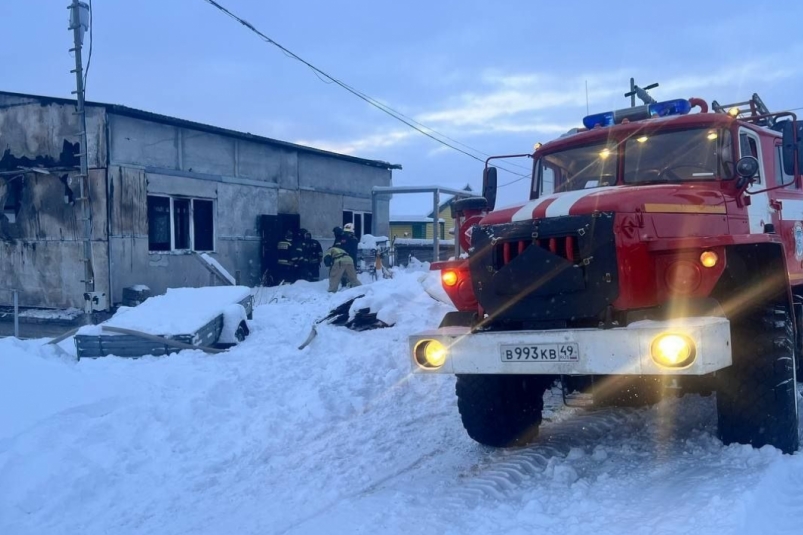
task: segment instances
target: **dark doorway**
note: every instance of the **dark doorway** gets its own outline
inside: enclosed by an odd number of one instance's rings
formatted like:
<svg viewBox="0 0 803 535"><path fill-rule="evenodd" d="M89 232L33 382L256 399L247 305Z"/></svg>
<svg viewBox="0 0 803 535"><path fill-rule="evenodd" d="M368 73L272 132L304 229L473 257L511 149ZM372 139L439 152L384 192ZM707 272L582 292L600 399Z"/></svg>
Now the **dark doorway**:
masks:
<svg viewBox="0 0 803 535"><path fill-rule="evenodd" d="M272 276L276 269L277 265L276 251L278 243L289 230L297 234L300 228L300 214L279 214L277 215L264 215L260 216L260 224L262 259L262 284L268 286L272 286L277 283Z"/></svg>

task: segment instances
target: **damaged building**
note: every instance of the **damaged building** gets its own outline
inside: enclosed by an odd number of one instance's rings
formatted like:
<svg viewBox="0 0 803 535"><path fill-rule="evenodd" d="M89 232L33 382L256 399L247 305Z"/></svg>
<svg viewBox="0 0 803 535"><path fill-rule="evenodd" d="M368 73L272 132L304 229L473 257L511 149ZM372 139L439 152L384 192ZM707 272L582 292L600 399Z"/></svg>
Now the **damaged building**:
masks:
<svg viewBox="0 0 803 535"><path fill-rule="evenodd" d="M389 198L372 198L372 187L392 185L392 171L401 166L339 154L116 105L87 102L86 111L89 177L87 181L91 216L91 261L95 290L108 296L109 307L121 303L123 288L146 284L155 295L171 287L202 286L210 283L209 273L193 255L205 252L247 285L259 284L272 257L271 244L288 228L304 227L326 247L332 242L332 227L353 221L362 233L389 234ZM84 307L84 226L81 216L78 184L80 148L74 100L0 92L0 267L0 288L17 290L22 306L55 308ZM6 305L7 296L0 293L0 305Z"/></svg>

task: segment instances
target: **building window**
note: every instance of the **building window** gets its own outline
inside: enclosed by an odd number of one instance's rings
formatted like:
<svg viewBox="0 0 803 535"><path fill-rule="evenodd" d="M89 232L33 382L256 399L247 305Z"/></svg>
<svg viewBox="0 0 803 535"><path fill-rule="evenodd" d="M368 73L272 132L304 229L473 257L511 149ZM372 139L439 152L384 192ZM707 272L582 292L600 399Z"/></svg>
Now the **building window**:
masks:
<svg viewBox="0 0 803 535"><path fill-rule="evenodd" d="M12 178L0 179L0 203L2 203L3 212L0 218L3 214L10 223L15 223L17 215L21 206L23 175L17 175Z"/></svg>
<svg viewBox="0 0 803 535"><path fill-rule="evenodd" d="M412 223L412 239L422 239L426 238L426 229L427 223Z"/></svg>
<svg viewBox="0 0 803 535"><path fill-rule="evenodd" d="M148 196L147 201L148 206L149 246L149 251L168 251L172 249L171 234L170 209L170 198L166 197L162 197Z"/></svg>
<svg viewBox="0 0 803 535"><path fill-rule="evenodd" d="M343 211L343 225L351 222L354 226L354 235L359 239L365 234L370 234L372 231L372 216L371 212Z"/></svg>
<svg viewBox="0 0 803 535"><path fill-rule="evenodd" d="M214 251L214 201L210 200L179 197L153 196L149 195L147 200L148 204L149 246L149 251Z"/></svg>

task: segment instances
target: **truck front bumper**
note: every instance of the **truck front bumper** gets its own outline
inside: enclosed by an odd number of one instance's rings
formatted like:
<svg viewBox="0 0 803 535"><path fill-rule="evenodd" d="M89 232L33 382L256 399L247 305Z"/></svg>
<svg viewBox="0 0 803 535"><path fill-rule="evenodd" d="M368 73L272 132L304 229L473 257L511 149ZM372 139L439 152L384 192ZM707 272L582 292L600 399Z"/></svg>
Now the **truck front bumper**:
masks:
<svg viewBox="0 0 803 535"><path fill-rule="evenodd" d="M640 321L623 328L601 329L575 329L539 331L471 332L469 327L445 327L412 335L409 340L413 371L419 373L466 374L599 375L706 375L731 365L731 341L729 320L719 317L698 317L667 321ZM679 367L661 365L652 357L657 338L668 334L677 334L692 344L693 358ZM428 341L438 341L445 349L441 366L432 366L422 361L421 354Z"/></svg>

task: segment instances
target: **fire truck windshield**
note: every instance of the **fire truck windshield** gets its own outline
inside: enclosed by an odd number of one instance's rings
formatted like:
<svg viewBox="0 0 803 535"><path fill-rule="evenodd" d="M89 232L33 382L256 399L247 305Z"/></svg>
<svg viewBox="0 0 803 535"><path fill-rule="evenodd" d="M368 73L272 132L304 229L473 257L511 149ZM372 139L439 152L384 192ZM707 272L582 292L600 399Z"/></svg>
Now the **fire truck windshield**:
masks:
<svg viewBox="0 0 803 535"><path fill-rule="evenodd" d="M631 184L644 184L707 180L733 177L734 163L731 136L728 130L706 128L633 135L618 144L613 141L568 149L545 155L537 162L536 171L542 185L542 194L547 194L613 185L618 183ZM619 180L619 158L623 158L623 178Z"/></svg>

